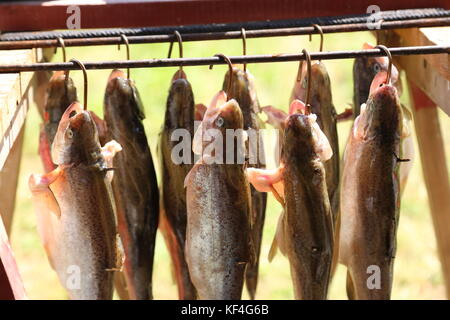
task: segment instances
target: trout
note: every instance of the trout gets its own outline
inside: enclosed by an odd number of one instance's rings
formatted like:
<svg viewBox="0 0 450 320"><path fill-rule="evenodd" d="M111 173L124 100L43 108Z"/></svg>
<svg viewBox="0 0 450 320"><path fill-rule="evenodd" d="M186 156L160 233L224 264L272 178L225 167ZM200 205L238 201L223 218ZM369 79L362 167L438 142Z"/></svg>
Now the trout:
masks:
<svg viewBox="0 0 450 320"><path fill-rule="evenodd" d="M83 110L79 103L74 103L63 113L52 147L52 159L58 165L56 169L46 174L31 174L29 184L36 210L38 221L38 230L51 265L58 275L60 281L67 290L71 299L112 299L113 289L113 272L117 267L117 256L115 214L109 190L109 182L107 178L108 166L114 156L121 148L117 142L111 141L103 149L100 146L96 127L89 113Z"/></svg>
<svg viewBox="0 0 450 320"><path fill-rule="evenodd" d="M326 299L329 285L332 261L334 240L333 221L326 184L324 162L330 159L333 153L327 138L318 125L316 115L312 114L306 115L304 103L295 99L291 104L290 114L285 121L280 166L274 170L265 170L248 168L247 173L249 180L259 191L272 192L282 205L284 209L279 221L276 235L270 252L269 261L275 255L277 246L289 259L295 299Z"/></svg>
<svg viewBox="0 0 450 320"><path fill-rule="evenodd" d="M341 201L341 211L340 262L347 266L347 293L350 299L390 299L393 276L393 267L396 248L396 232L398 224L400 199L399 194L399 162L401 154L402 120L402 112L396 88L389 84L384 84L386 77L386 72L379 72L372 82L371 92L367 103L362 105L360 115L356 118L350 133L343 159L344 163L343 167ZM370 279L371 275L376 275L378 280Z"/></svg>
<svg viewBox="0 0 450 320"><path fill-rule="evenodd" d="M159 228L163 235L171 256L173 271L177 283L179 299L196 300L197 293L191 281L185 258L184 250L186 235L186 221L187 217L186 200L186 195L183 183L186 176L191 169L194 162L194 156L191 149L191 139L194 135L194 125L195 109L192 88L183 71L177 71L172 80L167 101L164 124L160 136L159 150L161 162L161 178L162 184L161 188L160 221ZM181 138L188 147L184 149L182 156L184 160L179 163L175 163L172 154L173 148L179 144L180 136L175 135L180 132L184 134ZM198 112L202 114L200 107ZM174 139L171 138L174 133Z"/></svg>
<svg viewBox="0 0 450 320"><path fill-rule="evenodd" d="M248 71L246 72L238 68L233 68L232 75L232 86L227 94L228 98L236 100L240 107L243 115L243 120L244 130L251 130L258 136L257 145L252 145L250 149L251 153L253 149L254 154L251 154L246 166L257 168L265 168L265 162L264 147L262 137L258 134L261 127L261 122L257 114L261 112L255 89L253 76ZM252 230L253 242L256 256L255 263L247 266L246 275L246 284L249 295L252 300L255 299L255 295L257 287L258 277L259 260L267 200L267 193L258 192L253 186L250 186L252 203ZM227 89L230 75L228 70L226 74L223 85L223 90ZM250 146L247 146L248 151Z"/></svg>
<svg viewBox="0 0 450 320"><path fill-rule="evenodd" d="M233 99L226 102L226 94L222 90L208 108L201 124L194 137L193 149L196 154L201 154L201 158L194 166L187 176L185 181L188 216L187 223L185 252L191 278L197 290L200 299L217 300L234 300L241 299L246 267L252 261L254 253L252 248L250 187L244 171L245 157L242 161L238 161L245 147L242 112L237 102ZM231 142L225 138L227 129L233 129L237 134ZM234 161L225 163L230 154ZM206 151L211 149L211 155Z"/></svg>
<svg viewBox="0 0 450 320"><path fill-rule="evenodd" d="M310 102L311 112L317 116L317 122L320 128L328 139L334 155L337 155L324 163L327 189L333 216L333 220L336 224L339 208L339 174L340 169L339 158L339 145L337 129L337 116L335 108L332 101L332 95L329 75L324 64L319 61L313 61L311 67L311 79ZM299 71L298 80L293 89L291 101L296 100L306 101L307 81L306 62Z"/></svg>
<svg viewBox="0 0 450 320"><path fill-rule="evenodd" d="M125 256L124 265L124 273L129 299L152 299L152 274L156 232L158 224L159 206L159 194L156 175L150 150L142 121L145 117L142 104L136 87L133 81L126 78L122 71L114 70L109 77L104 99L104 117L106 124L108 137L118 142L122 147L122 151L114 158L113 165L115 169L112 184L117 213L118 229L123 243Z"/></svg>
<svg viewBox="0 0 450 320"><path fill-rule="evenodd" d="M58 71L51 76L46 93L46 100L44 110L44 124L41 128L39 140L39 152L44 168L45 172L49 172L55 169L56 167L51 158L51 146L57 131L58 125L64 112L71 103L77 101L77 91L72 80L66 72Z"/></svg>

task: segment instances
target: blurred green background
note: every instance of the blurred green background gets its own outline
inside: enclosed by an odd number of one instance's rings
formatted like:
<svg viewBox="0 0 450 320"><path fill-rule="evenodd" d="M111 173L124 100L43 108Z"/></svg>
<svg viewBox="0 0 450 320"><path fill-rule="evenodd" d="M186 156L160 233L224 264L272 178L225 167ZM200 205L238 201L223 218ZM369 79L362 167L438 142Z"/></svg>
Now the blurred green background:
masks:
<svg viewBox="0 0 450 320"><path fill-rule="evenodd" d="M402 201L400 225L398 231L398 251L395 267L393 299L445 299L445 293L425 189L416 144L416 157ZM44 172L37 153L40 117L34 106L29 112L26 127L24 151L22 159L15 213L11 238L13 248L24 280L27 293L31 299L66 299L67 295L59 283L55 272L51 269L37 234L36 223L27 183L30 174ZM293 294L288 261L279 253L271 264L267 258L281 208L273 197L269 196L262 248L257 299L293 299ZM154 68L150 69L131 69L131 76L137 84L146 111L145 127L154 158L156 158L156 148L158 135L163 119L166 100L171 78L177 68ZM298 67L296 62L253 64L248 66L248 70L254 75L258 97L262 106L269 104L286 110ZM353 59L324 61L330 75L334 103L339 113L352 103L353 86L352 71ZM306 36L246 40L248 54L299 53L303 47L315 52L319 46L319 37L315 36L310 43ZM221 87L227 66L216 66L212 71L205 67L185 67L188 78L192 85L196 103L202 102L206 104ZM158 233L153 277L154 299L177 299L177 291L171 276L169 256L162 238ZM242 40L184 42L184 57L205 57L220 53L239 56L242 52ZM87 61L116 60L125 59L125 50L118 51L116 46L100 46L102 47L67 48L67 57ZM373 36L367 32L331 35L325 35L324 51L361 49L364 42L375 42ZM103 94L110 70L89 71L88 108L102 115ZM147 44L143 45L131 45L131 59L163 58L167 56L168 44ZM339 266L330 290L329 299L346 299L345 288L345 267ZM441 126L446 144L447 159L449 159L450 145L449 117L440 111ZM339 123L340 144L342 153L351 123ZM74 71L70 73L78 88L79 98L82 102L82 73ZM405 87L402 100L408 106L408 93ZM63 61L59 50L52 61ZM179 51L175 47L174 56ZM244 298L249 298L244 290Z"/></svg>

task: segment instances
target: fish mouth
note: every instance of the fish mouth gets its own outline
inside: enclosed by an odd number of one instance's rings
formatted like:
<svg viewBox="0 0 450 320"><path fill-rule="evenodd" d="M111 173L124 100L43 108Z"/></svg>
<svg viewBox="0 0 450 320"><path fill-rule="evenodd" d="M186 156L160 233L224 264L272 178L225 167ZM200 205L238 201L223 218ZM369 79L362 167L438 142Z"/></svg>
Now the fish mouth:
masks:
<svg viewBox="0 0 450 320"><path fill-rule="evenodd" d="M219 108L219 115L215 122L218 128L222 127L224 125L219 125L221 118L225 121L227 129L237 129L243 127L243 118L242 113L240 107L235 99L231 99L221 106Z"/></svg>
<svg viewBox="0 0 450 320"><path fill-rule="evenodd" d="M69 127L73 129L80 130L86 123L93 122L91 117L87 111L83 111L79 113L77 113L70 118L70 123Z"/></svg>
<svg viewBox="0 0 450 320"><path fill-rule="evenodd" d="M126 77L123 71L122 71L118 69L114 69L110 74L108 80L108 82L116 78L121 78L126 79Z"/></svg>
<svg viewBox="0 0 450 320"><path fill-rule="evenodd" d="M74 103L70 104L63 114L61 118L61 123L65 122L66 121L75 115L84 111L83 108L79 102L72 102Z"/></svg>
<svg viewBox="0 0 450 320"><path fill-rule="evenodd" d="M114 90L119 90L125 93L126 93L130 90L128 85L127 84L128 80L123 71L116 69L114 69L111 73L108 79L106 91L109 93L116 91Z"/></svg>
<svg viewBox="0 0 450 320"><path fill-rule="evenodd" d="M317 116L313 115L315 114L307 115L300 113L295 113L290 115L289 115L285 121L285 128L288 129L305 130L310 131L311 123L311 117L315 118Z"/></svg>

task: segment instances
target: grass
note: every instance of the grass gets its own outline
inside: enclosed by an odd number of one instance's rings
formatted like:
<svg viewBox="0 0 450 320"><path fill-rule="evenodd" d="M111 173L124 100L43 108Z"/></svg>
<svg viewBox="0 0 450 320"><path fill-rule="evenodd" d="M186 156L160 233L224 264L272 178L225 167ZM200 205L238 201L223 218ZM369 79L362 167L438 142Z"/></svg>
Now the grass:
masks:
<svg viewBox="0 0 450 320"><path fill-rule="evenodd" d="M398 232L398 251L395 267L393 299L445 299L445 291L437 255L434 235L420 163L417 155L402 202L400 226ZM37 234L35 217L31 203L27 182L29 174L43 172L37 152L39 127L41 120L34 106L29 112L26 127L25 139L11 240L28 295L33 299L66 299L67 295L59 283L55 273L50 267ZM292 299L293 295L288 260L279 253L271 264L267 258L281 208L270 195L269 200L261 254L260 276L257 294L257 299ZM170 80L176 68L131 69L131 77L135 80L145 107L146 117L144 123L154 159L156 155L157 136L162 123ZM284 63L258 64L247 66L255 77L257 92L261 105L272 105L286 109L298 66L294 61ZM332 82L333 99L338 112L343 111L352 101L352 59L325 62ZM205 67L190 67L184 68L193 87L196 102L208 103L212 96L221 88L226 66L216 66L212 71ZM171 276L169 256L162 238L158 234L153 278L154 299L177 299L177 292ZM314 52L318 47L318 37L314 37L311 43L304 37L287 37L283 38L256 39L248 40L248 54L265 54L270 53L299 52L304 46ZM210 41L184 44L185 57L210 56L220 52L229 55L240 55L242 49L240 40ZM67 56L86 61L125 59L125 50L118 51L116 46L67 48ZM370 33L356 33L325 36L324 50L343 50L360 49L365 41L375 42ZM89 71L88 108L102 115L103 94L110 70ZM167 55L168 44L131 45L131 59L161 58ZM330 299L345 299L345 268L340 265L330 290ZM339 124L340 145L343 150L350 125L350 122ZM82 98L82 72L71 72L72 76L78 88L80 101ZM448 160L450 149L450 131L443 130ZM450 118L440 112L441 128L450 127ZM406 89L401 100L409 106ZM53 60L62 61L60 50Z"/></svg>

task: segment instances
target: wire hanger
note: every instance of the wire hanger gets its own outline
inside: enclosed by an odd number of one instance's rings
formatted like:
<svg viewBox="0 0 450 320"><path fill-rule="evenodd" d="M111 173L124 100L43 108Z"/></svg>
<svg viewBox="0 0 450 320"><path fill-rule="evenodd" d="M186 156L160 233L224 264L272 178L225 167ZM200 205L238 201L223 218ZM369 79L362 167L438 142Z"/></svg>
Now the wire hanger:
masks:
<svg viewBox="0 0 450 320"><path fill-rule="evenodd" d="M124 43L126 47L126 56L128 62L130 59L130 52L129 43L128 39L125 34L121 34L121 36L120 36ZM130 79L130 68L127 68L127 79ZM120 46L121 44L119 42L118 46L118 50L120 50Z"/></svg>
<svg viewBox="0 0 450 320"><path fill-rule="evenodd" d="M70 62L72 62L78 65L83 72L84 82L84 100L83 109L86 110L87 110L87 95L88 83L87 72L85 67L83 63L76 59L71 59Z"/></svg>
<svg viewBox="0 0 450 320"><path fill-rule="evenodd" d="M56 39L62 50L63 60L63 62L66 62L66 50L64 41L61 37L57 37ZM57 52L57 48L59 47L55 47L55 53Z"/></svg>
<svg viewBox="0 0 450 320"><path fill-rule="evenodd" d="M304 54L307 65L307 87L305 103L306 110L306 114L310 114L310 106L309 101L310 101L311 81L311 58L309 52L305 49L303 49L302 52ZM297 81L300 81L300 77L302 69L303 64L303 60L302 60L299 66L298 78Z"/></svg>
<svg viewBox="0 0 450 320"><path fill-rule="evenodd" d="M63 62L66 62L66 49L65 44L63 38L59 37L58 37L56 39L61 48L63 57ZM70 70L66 70L64 71L66 87L67 89L67 85L69 78L69 74ZM55 54L57 51L58 47L55 47Z"/></svg>
<svg viewBox="0 0 450 320"><path fill-rule="evenodd" d="M392 63L392 56L389 50L386 46L382 45L378 45L374 48L377 48L385 52L387 57L388 57L388 66L386 79L385 84L390 84L391 77Z"/></svg>
<svg viewBox="0 0 450 320"><path fill-rule="evenodd" d="M243 43L243 56L246 56L247 52L246 45L246 32L244 28L241 28L242 39ZM245 63L244 62L243 67L244 72L248 71L247 70L247 64Z"/></svg>
<svg viewBox="0 0 450 320"><path fill-rule="evenodd" d="M320 52L324 51L323 50L324 35L323 32L322 28L317 24L312 24L313 28L317 30L320 35ZM312 35L310 32L309 37L309 41L312 41Z"/></svg>
<svg viewBox="0 0 450 320"><path fill-rule="evenodd" d="M230 91L231 93L232 83L233 74L232 76L233 68L233 66L231 61L228 57L223 54L219 53L221 54L216 54L213 56L217 57L222 58L227 64L229 68L229 78L226 92L227 94L227 101L229 100L228 95ZM213 69L213 65L210 65L209 69Z"/></svg>
<svg viewBox="0 0 450 320"><path fill-rule="evenodd" d="M175 29L174 34L177 39L179 47L179 57L182 58L183 58L183 51L182 38L180 33L176 30ZM171 56L172 51L173 47L174 41L171 41L170 43L168 55L168 58L172 57ZM179 70L182 71L182 66L181 64Z"/></svg>

